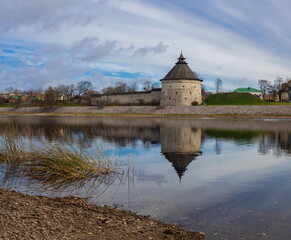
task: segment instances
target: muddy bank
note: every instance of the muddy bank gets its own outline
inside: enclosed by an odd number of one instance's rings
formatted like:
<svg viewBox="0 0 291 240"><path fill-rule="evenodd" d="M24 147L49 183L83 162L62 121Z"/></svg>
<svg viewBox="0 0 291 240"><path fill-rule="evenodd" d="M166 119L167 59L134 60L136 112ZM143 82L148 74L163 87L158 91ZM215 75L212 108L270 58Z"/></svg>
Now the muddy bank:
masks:
<svg viewBox="0 0 291 240"><path fill-rule="evenodd" d="M0 239L6 240L17 239L86 239L114 240L126 239L133 240L150 239L154 240L169 239L176 239L183 240L191 239L204 240L205 236L201 233L187 232L176 226L156 221L144 216L139 216L133 213L109 207L101 207L87 202L83 199L77 198L53 198L29 196L12 191L0 189Z"/></svg>
<svg viewBox="0 0 291 240"><path fill-rule="evenodd" d="M99 108L95 106L73 107L56 107L52 109L47 107L31 107L9 108L0 108L0 114L10 113L15 114L147 114L156 115L177 114L186 115L209 116L221 116L225 115L234 116L259 116L274 117L279 116L291 117L291 105L255 105L253 106L170 106L166 107L152 106L123 106L109 107Z"/></svg>

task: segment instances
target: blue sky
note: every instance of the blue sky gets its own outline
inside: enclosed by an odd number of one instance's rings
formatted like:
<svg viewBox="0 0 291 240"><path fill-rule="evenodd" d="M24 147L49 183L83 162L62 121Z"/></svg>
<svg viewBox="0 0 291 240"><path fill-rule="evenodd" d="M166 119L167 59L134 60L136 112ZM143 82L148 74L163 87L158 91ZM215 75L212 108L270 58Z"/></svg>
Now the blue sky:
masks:
<svg viewBox="0 0 291 240"><path fill-rule="evenodd" d="M121 81L131 84L135 82L141 83L147 80L159 82L173 66L182 48L191 69L203 77L206 88L210 90L214 89L214 80L219 77L223 80L224 90L230 91L238 87L256 87L259 79L275 80L277 76L285 78L291 77L291 30L289 26L291 19L291 2L287 0L182 0L60 0L0 0L0 92L9 87L28 89L44 88L50 85L67 84L75 84L81 80L90 80L98 90Z"/></svg>

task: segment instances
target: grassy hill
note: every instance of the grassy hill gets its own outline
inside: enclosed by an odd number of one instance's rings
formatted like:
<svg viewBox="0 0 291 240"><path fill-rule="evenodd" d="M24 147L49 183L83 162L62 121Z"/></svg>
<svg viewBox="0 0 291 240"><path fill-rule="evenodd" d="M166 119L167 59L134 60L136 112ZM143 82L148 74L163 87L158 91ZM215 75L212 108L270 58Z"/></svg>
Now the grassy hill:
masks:
<svg viewBox="0 0 291 240"><path fill-rule="evenodd" d="M268 104L264 101L255 96L248 93L237 93L233 92L231 93L222 93L214 94L208 97L205 101L206 104L209 105L264 105Z"/></svg>

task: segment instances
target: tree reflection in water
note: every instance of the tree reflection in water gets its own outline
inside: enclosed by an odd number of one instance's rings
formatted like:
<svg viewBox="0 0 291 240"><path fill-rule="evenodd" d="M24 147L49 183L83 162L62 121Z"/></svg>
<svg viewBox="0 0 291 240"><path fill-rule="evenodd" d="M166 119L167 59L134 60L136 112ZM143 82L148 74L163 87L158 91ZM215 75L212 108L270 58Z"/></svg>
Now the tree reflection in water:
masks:
<svg viewBox="0 0 291 240"><path fill-rule="evenodd" d="M170 118L150 118L146 119L130 117L123 118L111 117L0 117L0 128L4 128L9 124L15 124L19 130L19 135L40 144L44 142L55 142L69 144L73 144L82 149L86 149L90 150L97 140L114 144L117 149L121 149L130 146L134 148L138 147L138 142L142 142L143 149L149 149L153 146L161 146L161 152L167 160L171 163L180 179L185 173L189 165L198 156L202 154L201 149L205 138L211 138L215 140L214 148L217 155L223 151L223 141L232 141L238 144L251 144L257 141L259 142L258 152L262 154L268 154L270 151L278 157L283 154L290 155L291 151L291 135L288 120L279 122L273 121L212 119ZM103 184L108 185L116 180L117 176L107 176L101 179L92 179L84 181L75 182L57 181L53 182L43 179L38 182L46 189L53 189L60 190L82 188L86 185L91 184L87 189L97 188ZM16 180L23 181L19 178L15 177L13 169L1 165L1 170L5 169L6 174L2 175L2 181L10 180L10 185L14 185ZM25 183L30 184L27 178ZM34 184L36 180L32 180ZM120 179L121 182L125 179Z"/></svg>

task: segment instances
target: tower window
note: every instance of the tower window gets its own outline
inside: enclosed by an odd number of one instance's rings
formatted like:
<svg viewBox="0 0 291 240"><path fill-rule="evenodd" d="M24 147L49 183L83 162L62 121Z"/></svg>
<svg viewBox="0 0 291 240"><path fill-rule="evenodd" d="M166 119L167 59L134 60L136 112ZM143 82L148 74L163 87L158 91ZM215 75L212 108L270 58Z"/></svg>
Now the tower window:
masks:
<svg viewBox="0 0 291 240"><path fill-rule="evenodd" d="M187 99L186 96L185 99Z"/></svg>
<svg viewBox="0 0 291 240"><path fill-rule="evenodd" d="M177 92L176 93L177 95Z"/></svg>
<svg viewBox="0 0 291 240"><path fill-rule="evenodd" d="M189 93L192 94L192 92Z"/></svg>
<svg viewBox="0 0 291 240"><path fill-rule="evenodd" d="M185 87L183 84L183 89Z"/></svg>
<svg viewBox="0 0 291 240"><path fill-rule="evenodd" d="M171 100L171 98L168 99Z"/></svg>
<svg viewBox="0 0 291 240"><path fill-rule="evenodd" d="M171 89L171 84L170 87Z"/></svg>

